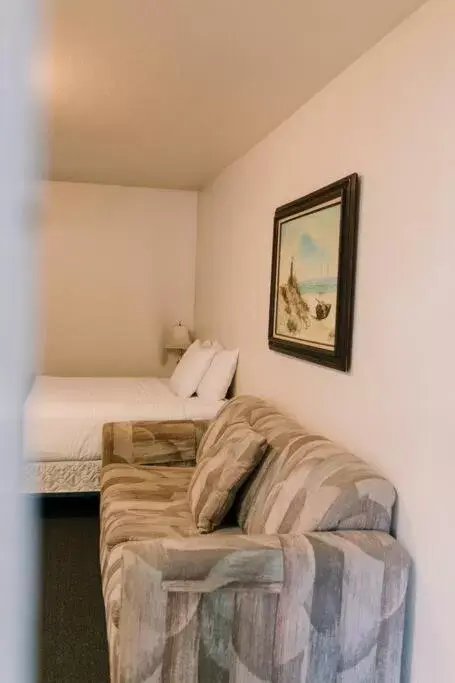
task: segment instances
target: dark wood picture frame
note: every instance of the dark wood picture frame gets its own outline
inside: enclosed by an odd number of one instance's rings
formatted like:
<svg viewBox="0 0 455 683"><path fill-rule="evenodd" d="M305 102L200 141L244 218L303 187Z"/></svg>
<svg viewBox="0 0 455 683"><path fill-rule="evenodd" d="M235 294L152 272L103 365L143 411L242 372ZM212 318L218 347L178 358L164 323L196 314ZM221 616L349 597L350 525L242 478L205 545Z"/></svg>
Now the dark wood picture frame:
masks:
<svg viewBox="0 0 455 683"><path fill-rule="evenodd" d="M277 208L274 219L274 226L270 295L268 345L272 350L346 372L350 370L352 345L358 225L360 193L360 180L358 174L354 173L314 192ZM306 216L328 208L331 202L335 208L340 207L337 274L331 279L336 282L336 304L333 308L334 320L334 331L330 348L323 348L296 338L277 333L278 307L278 298L288 296L279 282L279 272L282 225L302 216ZM315 310L317 315L311 316L304 297L300 294L294 294L294 298L302 296L303 305L298 302L301 310L305 306L303 316L317 320L324 315L325 310L330 310L330 304L319 304ZM294 259L292 259L289 279L294 277ZM298 284L296 276L293 283ZM289 300L285 298L282 306ZM302 316L298 311L297 315Z"/></svg>

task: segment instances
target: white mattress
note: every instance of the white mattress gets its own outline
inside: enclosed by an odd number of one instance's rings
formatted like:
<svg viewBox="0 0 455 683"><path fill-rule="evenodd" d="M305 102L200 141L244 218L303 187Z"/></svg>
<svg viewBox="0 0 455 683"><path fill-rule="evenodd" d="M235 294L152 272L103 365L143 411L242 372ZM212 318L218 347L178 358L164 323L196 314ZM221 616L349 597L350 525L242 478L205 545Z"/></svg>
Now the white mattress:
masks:
<svg viewBox="0 0 455 683"><path fill-rule="evenodd" d="M87 489L85 485L80 486L76 480L88 477L93 482L94 472L100 464L102 427L105 422L133 420L212 419L223 405L223 401L208 402L196 397L182 399L173 394L166 379L152 378L66 378L46 376L38 376L25 406L25 449L27 464L26 489L44 491L83 490L93 490L93 486ZM66 469L71 482L64 483Z"/></svg>

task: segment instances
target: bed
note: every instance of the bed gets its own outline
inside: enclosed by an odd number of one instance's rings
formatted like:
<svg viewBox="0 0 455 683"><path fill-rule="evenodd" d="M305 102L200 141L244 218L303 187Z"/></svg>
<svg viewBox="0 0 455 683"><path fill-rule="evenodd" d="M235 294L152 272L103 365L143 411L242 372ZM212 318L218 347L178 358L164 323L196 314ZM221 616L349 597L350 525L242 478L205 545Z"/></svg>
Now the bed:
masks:
<svg viewBox="0 0 455 683"><path fill-rule="evenodd" d="M26 492L51 493L69 493L98 491L99 487L99 474L101 462L101 444L102 426L105 422L137 420L212 419L218 412L224 401L209 402L198 397L183 399L175 395L169 387L169 380L158 378L70 378L38 376L25 405L25 488Z"/></svg>

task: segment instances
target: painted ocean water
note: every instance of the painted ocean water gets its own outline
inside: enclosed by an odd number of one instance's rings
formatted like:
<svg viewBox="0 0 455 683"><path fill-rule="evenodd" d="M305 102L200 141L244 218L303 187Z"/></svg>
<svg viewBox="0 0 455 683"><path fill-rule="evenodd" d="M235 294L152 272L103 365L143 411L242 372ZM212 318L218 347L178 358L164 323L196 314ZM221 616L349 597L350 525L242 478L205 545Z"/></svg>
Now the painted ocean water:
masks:
<svg viewBox="0 0 455 683"><path fill-rule="evenodd" d="M300 292L303 294L318 293L325 293L336 292L337 286L337 277L322 277L324 278L313 279L300 282L299 285Z"/></svg>

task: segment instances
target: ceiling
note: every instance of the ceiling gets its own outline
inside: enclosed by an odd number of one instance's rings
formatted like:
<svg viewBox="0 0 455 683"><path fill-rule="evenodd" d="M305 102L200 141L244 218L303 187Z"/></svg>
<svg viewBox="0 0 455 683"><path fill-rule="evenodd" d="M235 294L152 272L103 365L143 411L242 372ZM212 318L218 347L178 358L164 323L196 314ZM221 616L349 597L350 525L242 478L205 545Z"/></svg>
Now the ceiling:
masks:
<svg viewBox="0 0 455 683"><path fill-rule="evenodd" d="M42 88L48 111L50 150L50 178L58 180L188 189L200 188L232 161L244 153L421 4L424 0L46 0L46 47L40 67Z"/></svg>

